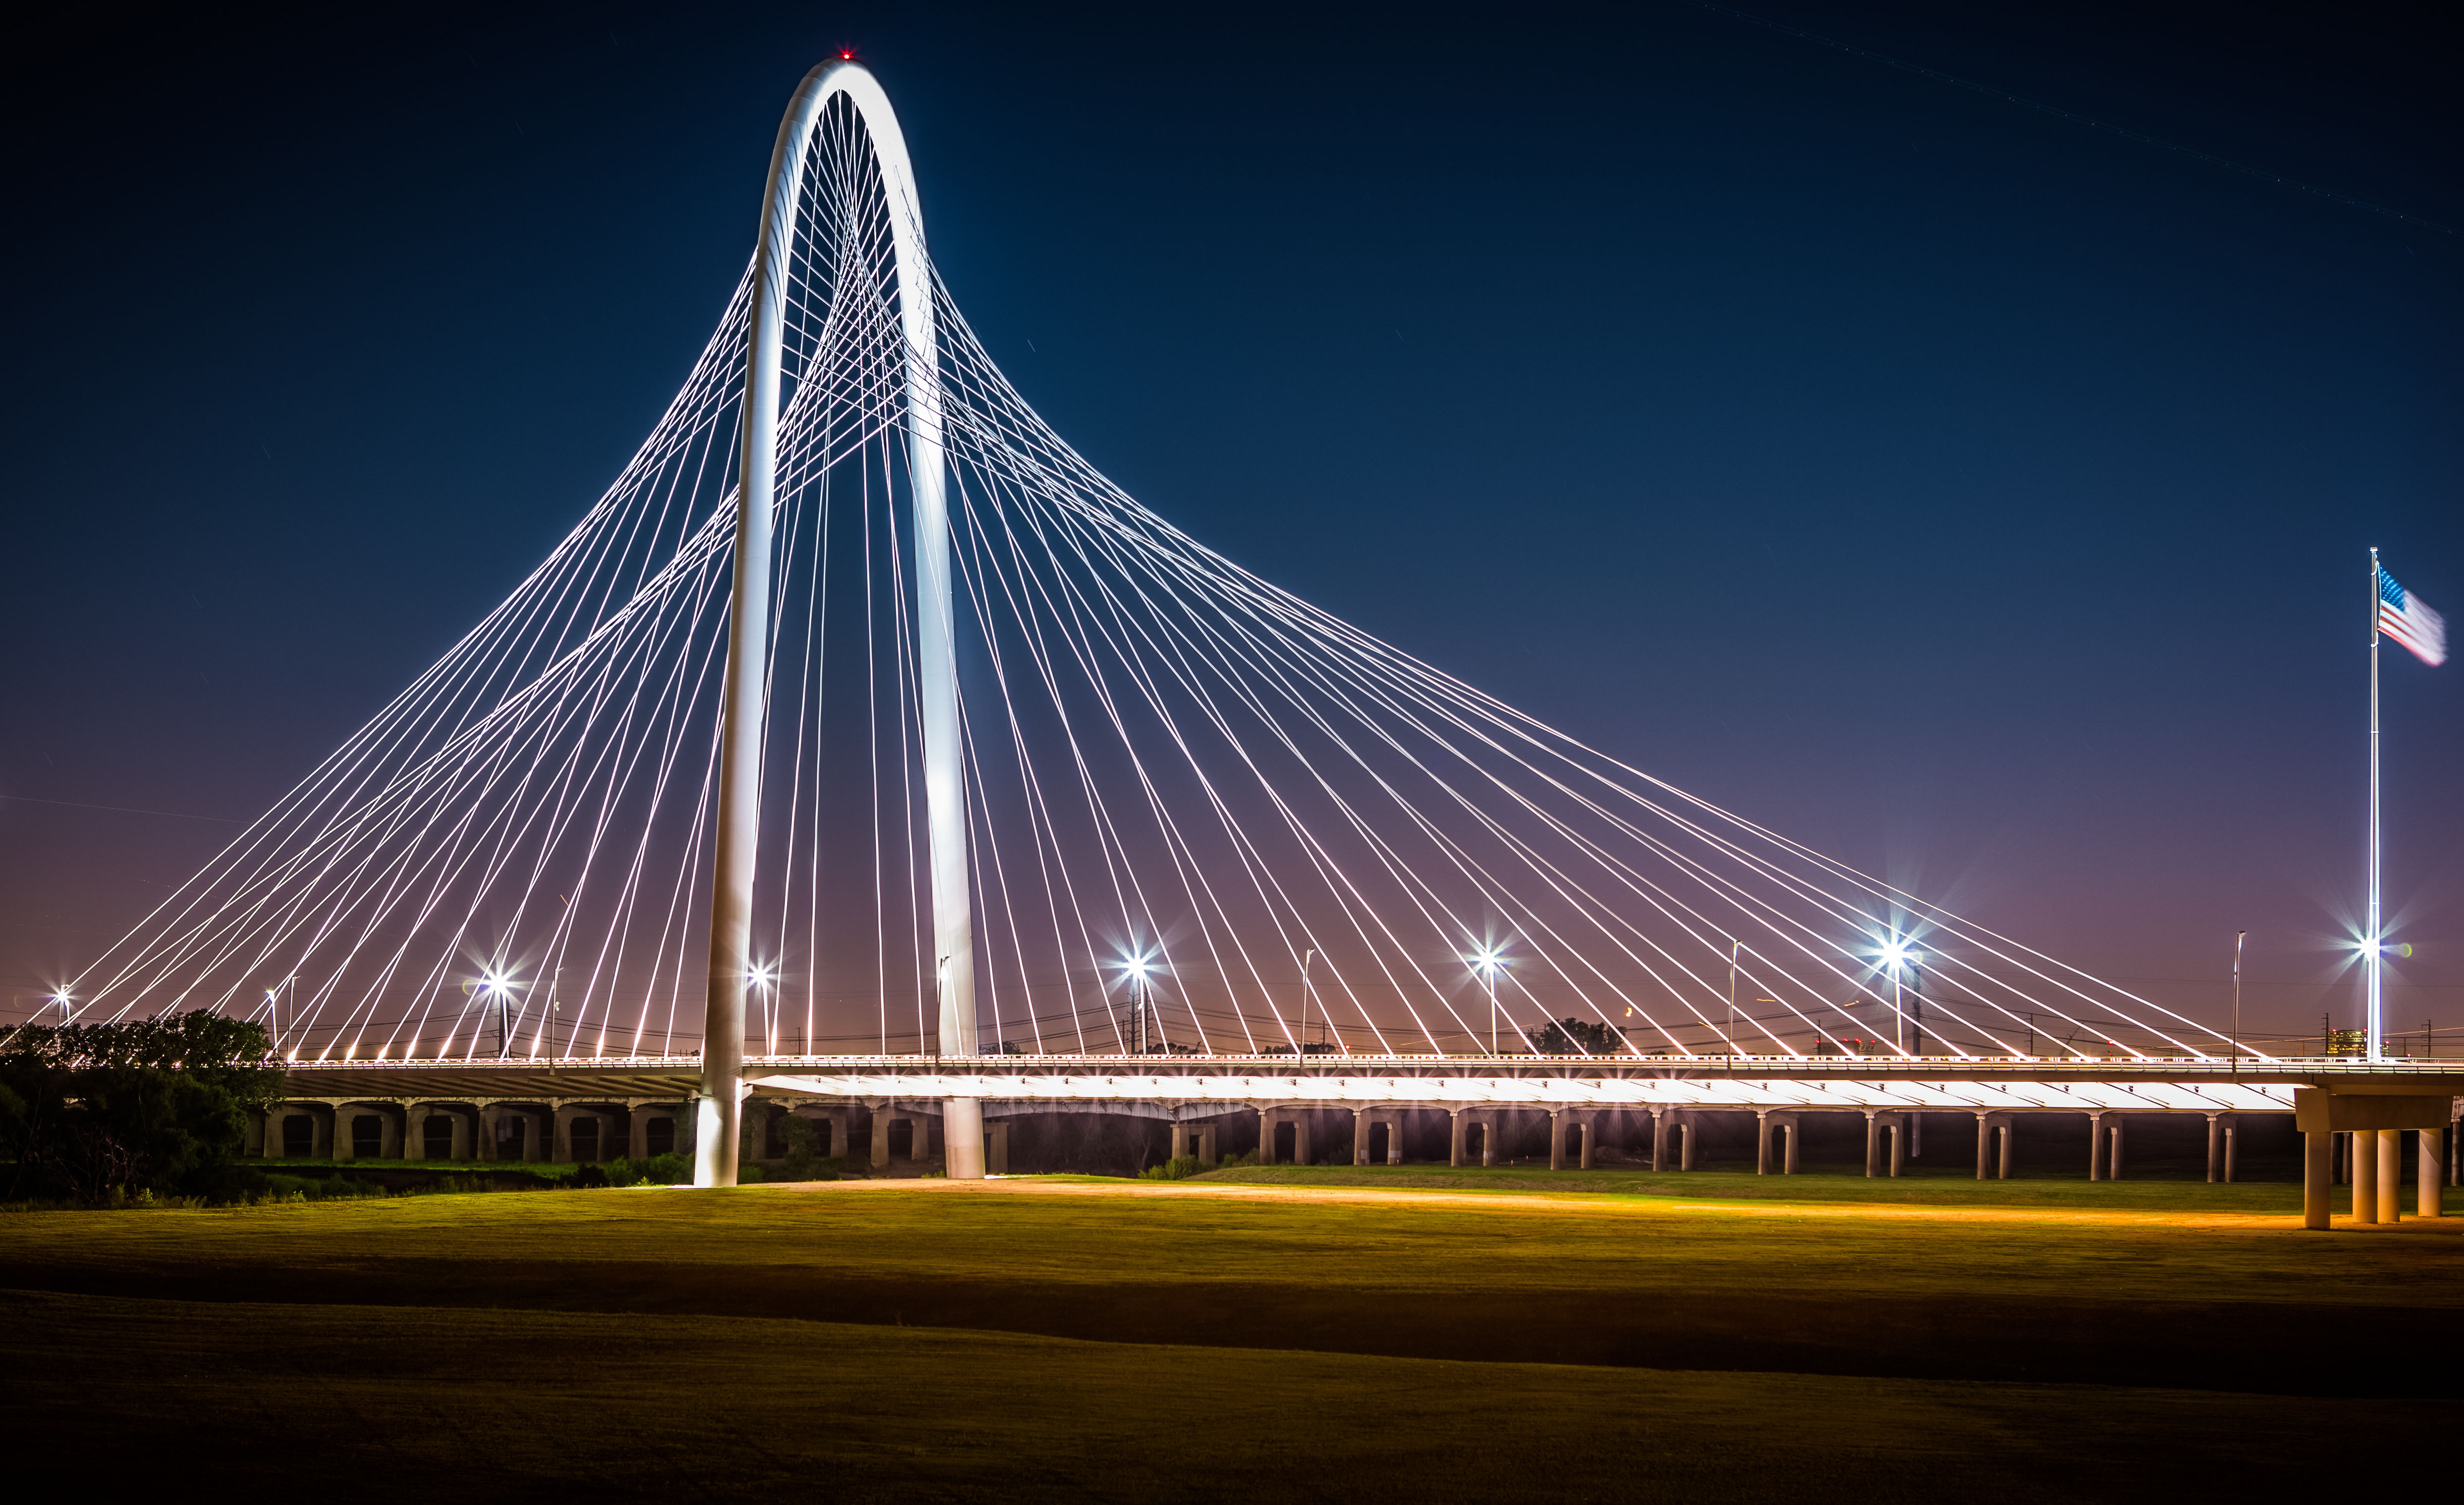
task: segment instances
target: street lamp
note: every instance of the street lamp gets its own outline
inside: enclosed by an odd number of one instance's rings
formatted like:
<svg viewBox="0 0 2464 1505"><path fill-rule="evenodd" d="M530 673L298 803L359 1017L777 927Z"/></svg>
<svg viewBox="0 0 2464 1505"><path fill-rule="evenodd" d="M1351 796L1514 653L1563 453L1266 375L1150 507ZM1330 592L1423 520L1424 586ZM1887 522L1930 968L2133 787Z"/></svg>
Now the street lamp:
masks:
<svg viewBox="0 0 2464 1505"><path fill-rule="evenodd" d="M498 1030L499 1059L505 1059L509 1054L510 1021L509 1016L509 1001L513 981L506 975L492 970L481 975L478 991L484 1007L486 999L493 995L496 999Z"/></svg>
<svg viewBox="0 0 2464 1505"><path fill-rule="evenodd" d="M1149 1053L1150 1046L1148 1015L1152 1001L1151 972L1155 969L1152 955L1138 952L1128 957L1119 963L1127 975L1133 1014L1127 1043L1130 1053L1139 1055Z"/></svg>
<svg viewBox="0 0 2464 1505"><path fill-rule="evenodd" d="M775 963L753 963L747 967L746 976L748 990L760 993L767 999L776 982L777 968ZM768 1045L768 1053L775 1056L778 1052L778 1021L774 1000L764 1004L766 1018L765 1038Z"/></svg>
<svg viewBox="0 0 2464 1505"><path fill-rule="evenodd" d="M1493 945L1484 944L1465 959L1481 977L1489 1004L1491 1043L1490 1055L1498 1054L1498 1009L1496 986L1497 975L1509 963L1501 949Z"/></svg>
<svg viewBox="0 0 2464 1505"><path fill-rule="evenodd" d="M1910 1016L1903 1001L1903 972L1914 969L1918 954L1910 939L1895 935L1882 944L1878 954L1881 966L1887 969L1891 982L1895 1045L1904 1052L1907 1048L1907 1038ZM1918 1052L1923 1051L1920 994L1915 1018Z"/></svg>

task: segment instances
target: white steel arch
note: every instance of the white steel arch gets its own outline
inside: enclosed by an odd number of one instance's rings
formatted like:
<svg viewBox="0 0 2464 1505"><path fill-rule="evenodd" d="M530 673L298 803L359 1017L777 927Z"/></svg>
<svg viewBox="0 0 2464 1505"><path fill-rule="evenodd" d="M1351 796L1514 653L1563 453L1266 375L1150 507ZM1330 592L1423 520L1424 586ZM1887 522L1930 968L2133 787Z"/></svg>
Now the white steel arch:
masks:
<svg viewBox="0 0 2464 1505"><path fill-rule="evenodd" d="M751 985L753 894L759 838L777 464L786 293L805 164L816 125L833 98L845 95L866 128L887 200L902 326L915 571L918 683L942 1053L977 1054L972 915L956 667L951 550L934 300L914 174L895 114L879 81L857 62L842 59L819 65L801 82L781 123L768 176L752 288L729 649L722 700L713 904L695 1158L696 1185L734 1185L737 1177L747 993ZM945 1165L953 1178L979 1179L983 1175L980 1102L953 1096L944 1108Z"/></svg>

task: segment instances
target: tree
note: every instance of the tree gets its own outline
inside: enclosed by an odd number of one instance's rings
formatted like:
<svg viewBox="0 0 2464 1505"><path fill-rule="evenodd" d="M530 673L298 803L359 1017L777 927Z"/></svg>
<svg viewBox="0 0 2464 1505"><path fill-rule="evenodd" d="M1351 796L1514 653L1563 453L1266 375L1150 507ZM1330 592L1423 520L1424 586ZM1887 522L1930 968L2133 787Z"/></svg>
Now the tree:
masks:
<svg viewBox="0 0 2464 1505"><path fill-rule="evenodd" d="M1624 1051L1625 1043L1622 1033L1606 1023L1587 1022L1572 1017L1561 1021L1551 1022L1530 1035L1534 1046L1544 1054L1612 1054Z"/></svg>
<svg viewBox="0 0 2464 1505"><path fill-rule="evenodd" d="M7 1196L50 1195L95 1201L142 1190L179 1195L215 1195L231 1189L250 1115L278 1099L284 1080L264 1028L204 1011L108 1024L23 1028L0 1043L0 1154L11 1159Z"/></svg>

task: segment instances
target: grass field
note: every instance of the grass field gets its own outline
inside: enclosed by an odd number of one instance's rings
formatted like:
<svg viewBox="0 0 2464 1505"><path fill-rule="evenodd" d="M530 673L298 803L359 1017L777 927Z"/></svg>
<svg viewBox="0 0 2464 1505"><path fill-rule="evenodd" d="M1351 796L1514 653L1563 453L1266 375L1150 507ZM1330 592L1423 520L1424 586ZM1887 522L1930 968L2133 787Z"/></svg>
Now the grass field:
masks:
<svg viewBox="0 0 2464 1505"><path fill-rule="evenodd" d="M2333 1480L2349 1472L2349 1437L2386 1435L2387 1484L2441 1478L2404 1439L2456 1414L2449 1361L2464 1332L2464 1221L2304 1234L2272 1203L2285 1188L2009 1184L2029 1202L1983 1200L1972 1182L1902 1182L1885 1200L1851 1200L1862 1180L1799 1177L1785 1199L1763 1178L1693 1174L1679 1196L1551 1189L1549 1172L1432 1173L1479 1189L1423 1189L1402 1176L1280 1168L1172 1184L1054 1179L441 1196L226 1209L0 1216L0 1350L20 1377L19 1426L99 1448L133 1414L252 1461L235 1478L251 1493L339 1480L373 1498L558 1479L619 1497L707 1497L789 1487L833 1498L2111 1499Z"/></svg>

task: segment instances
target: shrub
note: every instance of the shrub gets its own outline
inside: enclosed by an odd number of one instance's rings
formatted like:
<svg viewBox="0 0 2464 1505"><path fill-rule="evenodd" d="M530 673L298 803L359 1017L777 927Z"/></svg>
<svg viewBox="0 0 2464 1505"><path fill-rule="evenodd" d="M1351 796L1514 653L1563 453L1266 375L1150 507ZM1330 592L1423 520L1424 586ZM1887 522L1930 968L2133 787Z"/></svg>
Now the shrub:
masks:
<svg viewBox="0 0 2464 1505"><path fill-rule="evenodd" d="M637 1161L622 1158L606 1162L603 1168L609 1184L616 1186L689 1184L693 1178L693 1168L690 1157L680 1152L671 1152Z"/></svg>
<svg viewBox="0 0 2464 1505"><path fill-rule="evenodd" d="M1203 1168L1197 1156L1183 1156L1171 1159L1140 1173L1139 1179L1168 1181L1182 1180L1198 1174Z"/></svg>

